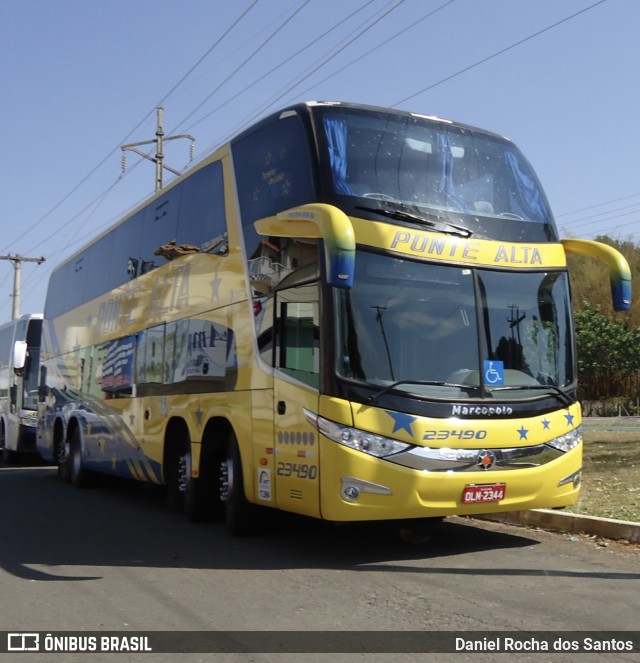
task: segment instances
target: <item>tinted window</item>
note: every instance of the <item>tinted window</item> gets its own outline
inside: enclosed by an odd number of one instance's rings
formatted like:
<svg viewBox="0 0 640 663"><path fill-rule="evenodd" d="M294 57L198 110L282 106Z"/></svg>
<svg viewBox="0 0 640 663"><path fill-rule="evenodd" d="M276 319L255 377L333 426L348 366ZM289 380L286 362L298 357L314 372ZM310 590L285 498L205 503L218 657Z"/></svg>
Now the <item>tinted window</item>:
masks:
<svg viewBox="0 0 640 663"><path fill-rule="evenodd" d="M45 316L50 319L54 318L64 312L68 307L66 302L68 277L71 270L71 263L66 263L52 273L49 281L45 311Z"/></svg>
<svg viewBox="0 0 640 663"><path fill-rule="evenodd" d="M203 250L207 250L226 233L225 201L224 196L222 162L216 162L195 173L185 182L181 185L183 189L177 233L177 243L193 245Z"/></svg>
<svg viewBox="0 0 640 663"><path fill-rule="evenodd" d="M294 206L310 202L315 199L313 181L313 167L307 138L301 118L296 114L282 119L278 119L243 136L233 143L234 164L247 253L251 256L256 250L260 239L253 229L253 221L270 216Z"/></svg>
<svg viewBox="0 0 640 663"><path fill-rule="evenodd" d="M115 237L114 245L118 250L114 250L111 265L112 281L116 286L134 278L142 272L141 260L139 248L144 222L145 211L141 211L116 228L112 233Z"/></svg>
<svg viewBox="0 0 640 663"><path fill-rule="evenodd" d="M178 219L183 184L167 192L146 208L143 225L143 229L140 241L138 276L166 263L164 258L156 252L172 242L176 242Z"/></svg>
<svg viewBox="0 0 640 663"><path fill-rule="evenodd" d="M222 163L216 162L201 169L116 227L98 241L89 246L75 258L54 272L50 280L45 315L51 319L162 265L171 257L171 251L162 252L162 247L189 245L196 251L209 250L213 243L220 252L220 243L214 243L226 234Z"/></svg>

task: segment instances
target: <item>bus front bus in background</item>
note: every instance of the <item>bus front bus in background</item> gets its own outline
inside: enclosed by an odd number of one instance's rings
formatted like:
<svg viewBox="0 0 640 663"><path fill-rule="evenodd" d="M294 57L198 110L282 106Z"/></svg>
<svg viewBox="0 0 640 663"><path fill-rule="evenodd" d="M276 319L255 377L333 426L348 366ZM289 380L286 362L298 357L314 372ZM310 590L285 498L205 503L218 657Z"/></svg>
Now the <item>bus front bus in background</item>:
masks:
<svg viewBox="0 0 640 663"><path fill-rule="evenodd" d="M26 314L0 327L0 455L4 461L11 461L20 453L36 453L36 423L38 400L38 380L40 345L42 322L42 314Z"/></svg>
<svg viewBox="0 0 640 663"><path fill-rule="evenodd" d="M233 533L249 531L263 506L332 521L410 520L572 505L579 494L582 464L581 410L577 399L575 344L566 253L588 254L609 264L615 309L630 306L630 273L625 259L610 247L588 240L561 240L544 194L529 163L510 141L488 132L425 115L351 104L314 102L290 106L243 131L59 266L52 275L46 303L37 446L42 456L57 463L60 476L81 487L95 471L166 485L171 502L181 505L190 519L224 517Z"/></svg>

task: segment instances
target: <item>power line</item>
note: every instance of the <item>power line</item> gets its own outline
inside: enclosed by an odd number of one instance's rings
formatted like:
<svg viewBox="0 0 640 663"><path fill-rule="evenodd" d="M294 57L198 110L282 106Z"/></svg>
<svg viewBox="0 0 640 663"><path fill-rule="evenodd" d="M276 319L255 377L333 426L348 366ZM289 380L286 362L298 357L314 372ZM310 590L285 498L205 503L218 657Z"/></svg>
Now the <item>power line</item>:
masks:
<svg viewBox="0 0 640 663"><path fill-rule="evenodd" d="M315 64L303 74L301 78L281 92L275 98L273 97L267 102L269 106L273 106L276 102L280 100L287 94L293 90L305 80L325 66L342 52L365 34L381 21L387 17L401 5L406 0L398 0L395 4L356 34L350 38L336 50L318 64Z"/></svg>
<svg viewBox="0 0 640 663"><path fill-rule="evenodd" d="M178 126L182 125L191 117L210 99L244 67L249 62L299 13L311 0L303 0L302 4L282 23L244 60L220 83L205 98L201 103L197 106L180 122Z"/></svg>
<svg viewBox="0 0 640 663"><path fill-rule="evenodd" d="M562 217L580 213L586 211L599 207L607 205L640 196L640 192L632 194L602 202L591 205L586 207L563 213L558 215L555 215L556 219Z"/></svg>
<svg viewBox="0 0 640 663"><path fill-rule="evenodd" d="M558 21L492 54L430 85L395 103L390 107L394 108L422 94L471 70L517 47L566 22L582 14L607 1L608 0L597 0L599 1Z"/></svg>
<svg viewBox="0 0 640 663"><path fill-rule="evenodd" d="M239 16L189 69L181 78L165 95L156 105L156 107L162 105L171 95L195 70L225 38L242 20L257 4L259 0L253 0L249 7Z"/></svg>
<svg viewBox="0 0 640 663"><path fill-rule="evenodd" d="M406 0L397 0L393 6L366 26L358 33L352 37L337 50L318 65L301 80L305 80L309 76L317 71L330 61L346 48L362 36L378 23L401 5ZM282 91L278 92L276 97L272 97L255 112L238 124L225 138L222 142L227 140L259 117L264 114L279 100L298 85L300 81Z"/></svg>
<svg viewBox="0 0 640 663"><path fill-rule="evenodd" d="M189 130L223 108L231 102L252 88L257 84L297 57L302 53L326 37L332 32L377 0L368 0L365 4L361 6L346 17L342 18L330 28L282 61L259 78L253 81L231 97L227 97L225 101L191 124L188 128Z"/></svg>
<svg viewBox="0 0 640 663"><path fill-rule="evenodd" d="M343 73L345 69L350 67L397 38L406 32L416 27L424 21L451 4L456 0L448 0L444 3L425 15L417 21L412 21L412 23L391 36L340 68L340 70L334 72L299 93L304 94L311 89L325 82L339 73ZM309 72L309 76L316 72L320 67ZM293 89L289 88L282 96ZM306 76L304 80L309 77Z"/></svg>
<svg viewBox="0 0 640 663"><path fill-rule="evenodd" d="M576 219L568 222L574 225L582 226L600 222L613 218L617 218L619 216L626 216L630 214L637 213L640 204L636 204L607 210L599 213ZM612 214L615 216L606 216Z"/></svg>

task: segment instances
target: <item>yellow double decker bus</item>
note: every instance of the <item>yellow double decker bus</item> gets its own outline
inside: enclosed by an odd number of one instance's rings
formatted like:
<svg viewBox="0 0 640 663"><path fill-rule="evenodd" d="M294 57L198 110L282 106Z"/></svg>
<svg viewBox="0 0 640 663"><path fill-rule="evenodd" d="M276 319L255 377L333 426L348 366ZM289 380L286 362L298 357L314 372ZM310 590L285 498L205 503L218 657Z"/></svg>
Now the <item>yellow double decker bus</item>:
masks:
<svg viewBox="0 0 640 663"><path fill-rule="evenodd" d="M576 357L566 253L577 251L609 264L614 306L622 310L630 306L630 272L623 256L608 247L588 240L560 240L547 200L529 163L510 141L488 132L425 115L351 104L314 102L290 106L252 126L177 179L61 265L52 273L46 302L39 393L38 448L42 456L57 463L60 477L82 487L96 471L166 485L170 500L192 519L224 517L233 534L249 531L266 507L334 521L406 520L571 505L578 497L582 463L581 410L576 398Z"/></svg>

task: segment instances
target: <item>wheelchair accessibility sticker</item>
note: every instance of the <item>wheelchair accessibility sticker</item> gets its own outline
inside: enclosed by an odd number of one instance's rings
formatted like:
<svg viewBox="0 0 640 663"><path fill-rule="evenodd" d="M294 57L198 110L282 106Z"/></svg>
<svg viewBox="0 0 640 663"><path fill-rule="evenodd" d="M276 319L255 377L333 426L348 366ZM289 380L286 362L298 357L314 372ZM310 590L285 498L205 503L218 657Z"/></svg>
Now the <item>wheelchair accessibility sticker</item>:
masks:
<svg viewBox="0 0 640 663"><path fill-rule="evenodd" d="M485 384L490 386L497 385L504 385L504 361L488 360L484 360L484 380Z"/></svg>

